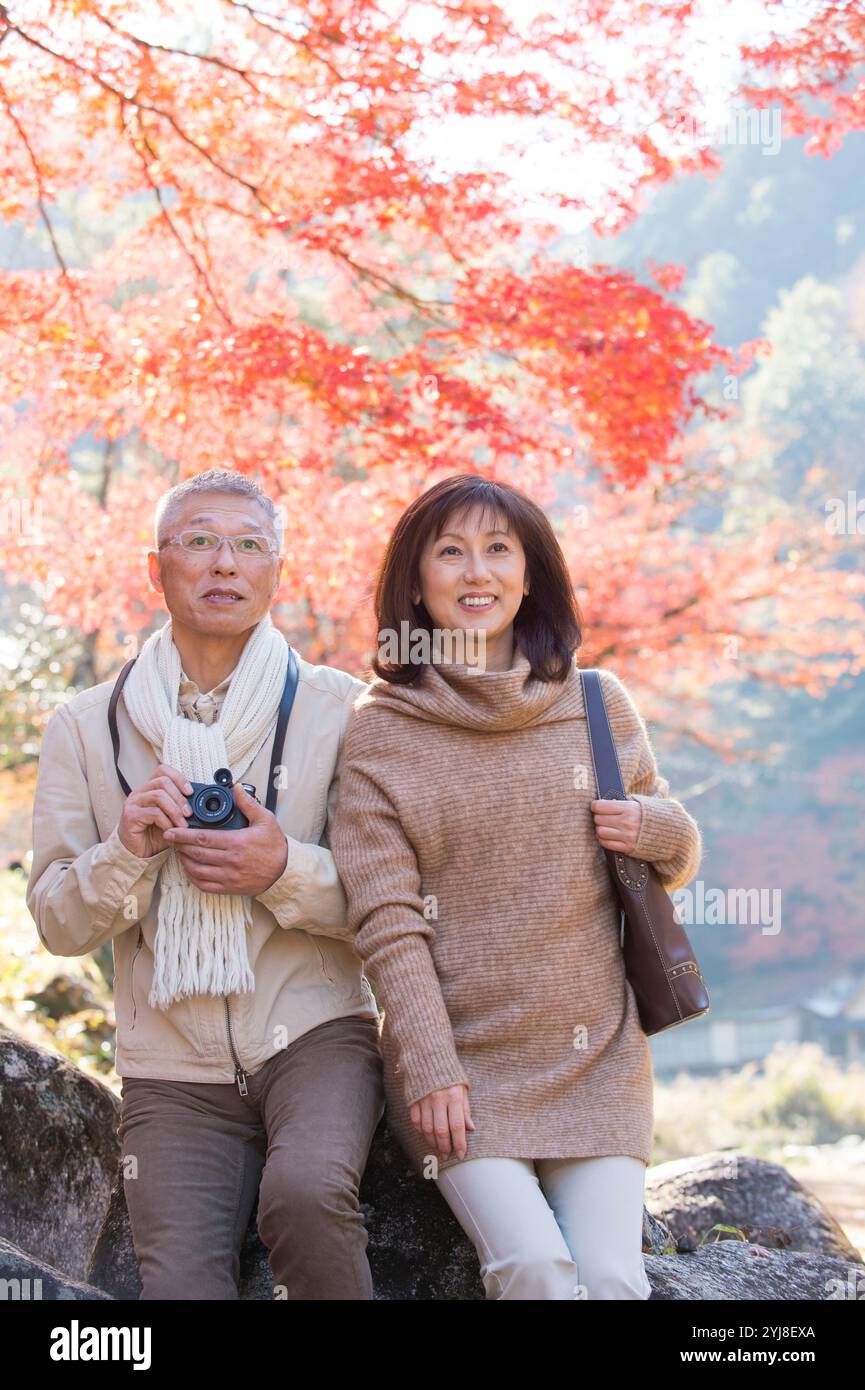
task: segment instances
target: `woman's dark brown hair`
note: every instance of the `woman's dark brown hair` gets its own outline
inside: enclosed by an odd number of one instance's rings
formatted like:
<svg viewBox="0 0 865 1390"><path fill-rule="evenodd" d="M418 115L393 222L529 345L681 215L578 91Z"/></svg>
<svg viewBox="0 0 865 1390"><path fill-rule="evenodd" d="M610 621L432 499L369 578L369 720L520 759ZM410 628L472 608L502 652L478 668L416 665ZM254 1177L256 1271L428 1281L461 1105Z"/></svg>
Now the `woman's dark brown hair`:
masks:
<svg viewBox="0 0 865 1390"><path fill-rule="evenodd" d="M402 632L401 622L407 622L410 630L426 629L431 635L435 627L424 604L413 604L412 593L421 589L419 562L427 541L446 530L450 521L460 519L472 508L481 505L485 518L506 519L508 530L516 534L525 552L529 593L524 597L514 620L514 638L528 658L535 679L564 681L573 665L574 654L582 642L583 619L561 548L543 509L513 486L470 473L444 478L411 503L400 518L389 541L377 578L374 606L379 631ZM409 684L421 678L423 663L382 664L377 655L370 665L377 676L393 684Z"/></svg>

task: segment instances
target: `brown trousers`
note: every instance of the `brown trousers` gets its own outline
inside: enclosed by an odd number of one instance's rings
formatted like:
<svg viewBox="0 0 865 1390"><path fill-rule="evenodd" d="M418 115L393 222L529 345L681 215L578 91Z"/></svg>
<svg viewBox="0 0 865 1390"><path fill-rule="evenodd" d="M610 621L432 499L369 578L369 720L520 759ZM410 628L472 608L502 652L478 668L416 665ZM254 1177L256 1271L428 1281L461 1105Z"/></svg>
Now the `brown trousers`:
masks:
<svg viewBox="0 0 865 1390"><path fill-rule="evenodd" d="M347 1017L331 1020L307 1032L248 1077L248 1095L242 1098L235 1084L194 1083L125 1077L122 1084L119 1133L124 1157L124 1187L144 1300L238 1299L239 1254L258 1193L257 1229L269 1253L276 1296L293 1300L370 1300L374 1296L366 1253L367 1235L357 1195L375 1130L385 1108L376 1020Z"/></svg>

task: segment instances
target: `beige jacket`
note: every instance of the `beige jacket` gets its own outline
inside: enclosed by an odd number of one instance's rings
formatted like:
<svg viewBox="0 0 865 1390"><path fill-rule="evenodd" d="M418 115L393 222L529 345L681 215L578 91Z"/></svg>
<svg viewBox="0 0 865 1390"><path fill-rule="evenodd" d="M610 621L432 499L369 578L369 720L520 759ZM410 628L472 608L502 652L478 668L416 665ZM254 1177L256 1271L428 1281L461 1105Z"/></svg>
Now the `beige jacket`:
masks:
<svg viewBox="0 0 865 1390"><path fill-rule="evenodd" d="M328 834L336 803L339 755L352 702L367 686L343 671L307 662L298 656L300 675L281 760L286 770L275 813L288 841L288 860L281 878L255 898L247 949L257 985L254 992L221 998L201 995L179 1001L163 1012L148 1005L159 897L158 874L169 850L141 859L122 845L117 832L125 798L116 773L107 716L113 679L81 693L54 711L43 734L33 812L33 857L26 902L46 949L59 956L85 955L111 940L115 966L116 1068L121 1076L200 1082L236 1082L243 1094L247 1076L300 1035L333 1018L355 1015L378 1019L378 1010L346 923L346 899L329 847ZM158 763L154 750L130 721L122 693L117 710L121 770L133 789L149 779ZM186 716L209 721L216 716L230 678L205 695L184 676L177 706ZM268 739L244 776L264 803L273 739Z"/></svg>

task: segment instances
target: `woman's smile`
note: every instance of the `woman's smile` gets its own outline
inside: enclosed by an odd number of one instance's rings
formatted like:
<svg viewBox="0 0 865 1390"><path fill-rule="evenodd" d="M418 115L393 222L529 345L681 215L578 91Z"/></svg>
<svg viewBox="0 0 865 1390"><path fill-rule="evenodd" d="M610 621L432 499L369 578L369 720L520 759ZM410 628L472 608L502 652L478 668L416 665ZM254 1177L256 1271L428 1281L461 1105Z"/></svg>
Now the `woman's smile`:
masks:
<svg viewBox="0 0 865 1390"><path fill-rule="evenodd" d="M497 601L496 595L489 593L478 594L468 593L461 596L458 601L461 608L471 612L485 613L489 611Z"/></svg>

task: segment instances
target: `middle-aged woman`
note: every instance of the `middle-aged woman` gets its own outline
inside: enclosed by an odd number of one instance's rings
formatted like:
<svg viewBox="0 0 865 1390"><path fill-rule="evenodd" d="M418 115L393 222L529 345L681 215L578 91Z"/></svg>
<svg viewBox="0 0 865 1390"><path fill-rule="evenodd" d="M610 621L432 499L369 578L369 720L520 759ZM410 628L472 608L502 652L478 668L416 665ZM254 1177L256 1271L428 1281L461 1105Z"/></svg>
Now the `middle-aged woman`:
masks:
<svg viewBox="0 0 865 1390"><path fill-rule="evenodd" d="M652 1149L653 1075L650 1052L623 964L617 908L603 847L651 861L668 891L686 883L699 868L701 831L661 778L645 726L622 681L608 670L600 676L628 800L598 800L576 655L583 622L561 550L543 510L515 488L467 474L440 481L408 506L389 541L374 599L381 642L438 631L441 647L427 660L382 646L373 666L377 677L355 703L344 740L331 849L348 897L349 925L385 1012L381 1040L389 1123L420 1176L432 1176L477 1250L487 1299L646 1299L651 1292L641 1253L644 1180ZM455 660L447 634L473 634L482 660Z"/></svg>

